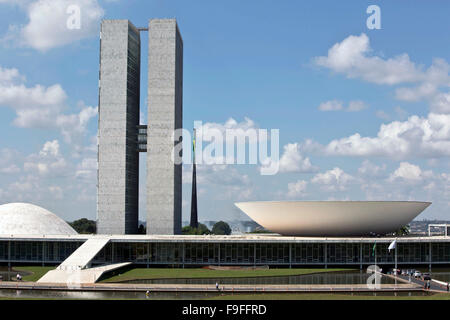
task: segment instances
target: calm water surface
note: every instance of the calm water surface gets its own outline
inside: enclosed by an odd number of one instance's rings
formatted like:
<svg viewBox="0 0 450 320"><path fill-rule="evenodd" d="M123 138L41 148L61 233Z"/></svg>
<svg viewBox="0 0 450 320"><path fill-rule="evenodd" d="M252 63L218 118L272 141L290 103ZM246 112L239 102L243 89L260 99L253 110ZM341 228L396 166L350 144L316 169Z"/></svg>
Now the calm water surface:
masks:
<svg viewBox="0 0 450 320"><path fill-rule="evenodd" d="M292 276L254 277L239 278L199 279L163 279L141 280L128 281L127 283L141 283L156 284L160 283L169 284L205 284L214 285L217 280L221 285L244 284L340 284L364 284L370 275L362 271L347 272L334 272ZM9 298L38 299L140 299L144 300L151 299L202 299L215 297L221 293L214 292L203 293L187 292L182 293L168 292L152 292L148 298L143 292L82 292L39 290L15 290L8 289L4 290L0 290L0 297ZM389 284L394 283L393 279L386 277L382 277L381 283ZM0 275L15 277L17 272L8 273L4 271L0 271ZM423 293L405 293L397 293L397 295L423 295ZM391 296L395 293L376 293L376 295L389 295ZM445 275L450 277L450 271ZM239 299L238 293L235 298Z"/></svg>

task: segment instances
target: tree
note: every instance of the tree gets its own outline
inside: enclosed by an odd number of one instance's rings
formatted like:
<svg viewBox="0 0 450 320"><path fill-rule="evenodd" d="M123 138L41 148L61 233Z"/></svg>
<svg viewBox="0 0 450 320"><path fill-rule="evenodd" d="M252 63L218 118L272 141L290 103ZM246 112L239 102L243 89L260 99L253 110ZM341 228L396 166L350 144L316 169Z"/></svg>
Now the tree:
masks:
<svg viewBox="0 0 450 320"><path fill-rule="evenodd" d="M410 226L408 225L406 225L397 230L394 234L396 236L405 236L409 234L410 232Z"/></svg>
<svg viewBox="0 0 450 320"><path fill-rule="evenodd" d="M76 231L81 234L95 234L96 232L96 221L90 220L86 218L82 218L69 223L69 225Z"/></svg>
<svg viewBox="0 0 450 320"><path fill-rule="evenodd" d="M207 227L206 225L199 223L198 226L198 228L193 228L190 226L189 225L182 228L182 234L189 235L201 235L210 234L211 232Z"/></svg>
<svg viewBox="0 0 450 320"><path fill-rule="evenodd" d="M216 223L215 223L212 229L212 234L221 235L230 235L231 233L231 229L229 225L225 222L224 221L220 221Z"/></svg>

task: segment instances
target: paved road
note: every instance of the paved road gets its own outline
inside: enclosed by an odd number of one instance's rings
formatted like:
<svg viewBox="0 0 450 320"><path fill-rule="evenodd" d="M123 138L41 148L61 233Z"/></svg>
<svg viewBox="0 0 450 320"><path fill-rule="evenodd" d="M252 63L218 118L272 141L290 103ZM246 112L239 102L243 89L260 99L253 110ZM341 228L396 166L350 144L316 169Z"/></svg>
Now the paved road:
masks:
<svg viewBox="0 0 450 320"><path fill-rule="evenodd" d="M425 286L425 281L419 278L410 277L408 276L398 275L397 277L398 279L403 281L404 282L410 282L422 287L423 289ZM431 281L430 286L430 290L435 291L443 292L447 292L447 290L446 286L445 286L433 281ZM395 276L390 276L393 277Z"/></svg>

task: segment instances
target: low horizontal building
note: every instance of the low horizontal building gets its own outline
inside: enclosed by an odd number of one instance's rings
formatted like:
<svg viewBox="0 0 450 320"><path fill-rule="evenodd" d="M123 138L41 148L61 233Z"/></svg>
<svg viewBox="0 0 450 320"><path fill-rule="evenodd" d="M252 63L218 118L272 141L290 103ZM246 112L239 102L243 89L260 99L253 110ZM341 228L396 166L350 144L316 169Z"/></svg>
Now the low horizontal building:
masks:
<svg viewBox="0 0 450 320"><path fill-rule="evenodd" d="M92 265L127 262L144 266L174 266L179 267L217 265L231 265L254 266L264 265L284 267L318 266L316 267L342 266L363 267L374 264L383 265L394 265L396 254L398 266L420 265L429 266L450 265L450 237L441 236L425 237L398 237L396 249L389 251L388 247L395 238L350 237L346 238L325 238L291 237L271 235L220 236L150 235L83 235L61 235L57 236L45 235L0 235L0 263L12 265L17 264L60 264L88 239L106 239L105 244L97 253L93 252Z"/></svg>

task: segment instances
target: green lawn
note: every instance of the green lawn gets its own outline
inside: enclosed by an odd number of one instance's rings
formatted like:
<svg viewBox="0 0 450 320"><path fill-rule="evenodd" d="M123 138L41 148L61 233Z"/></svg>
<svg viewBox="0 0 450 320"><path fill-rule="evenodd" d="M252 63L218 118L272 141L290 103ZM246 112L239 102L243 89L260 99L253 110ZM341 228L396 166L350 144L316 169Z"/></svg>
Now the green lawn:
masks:
<svg viewBox="0 0 450 320"><path fill-rule="evenodd" d="M323 272L344 271L355 270L353 269L281 269L259 269L253 270L249 269L235 270L214 270L199 268L187 268L183 269L179 268L174 269L166 268L132 268L134 269L123 270L119 270L116 274L112 274L104 278L99 282L117 282L142 279L160 279L183 278L214 278L237 277L254 277L299 275Z"/></svg>
<svg viewBox="0 0 450 320"><path fill-rule="evenodd" d="M13 267L12 270L16 271L20 271L31 272L31 274L24 276L23 275L22 281L30 281L35 282L39 279L46 273L50 270L55 269L55 266L43 266L45 267L39 266L16 266L18 267Z"/></svg>
<svg viewBox="0 0 450 320"><path fill-rule="evenodd" d="M404 296L395 296L391 295L387 296L377 295L378 296L368 295L354 295L323 293L269 293L267 294L237 294L233 295L227 294L210 298L210 300L450 300L450 294L444 293L435 294L423 296L422 295Z"/></svg>

